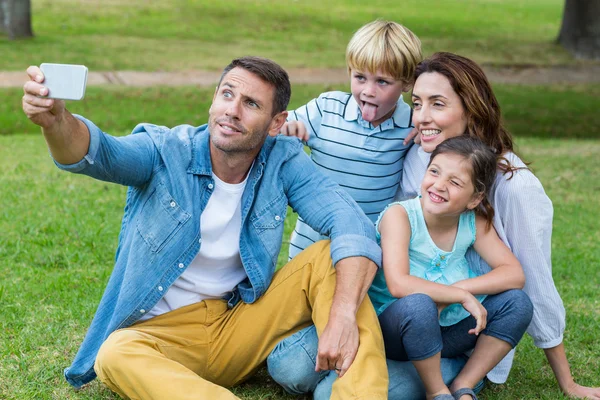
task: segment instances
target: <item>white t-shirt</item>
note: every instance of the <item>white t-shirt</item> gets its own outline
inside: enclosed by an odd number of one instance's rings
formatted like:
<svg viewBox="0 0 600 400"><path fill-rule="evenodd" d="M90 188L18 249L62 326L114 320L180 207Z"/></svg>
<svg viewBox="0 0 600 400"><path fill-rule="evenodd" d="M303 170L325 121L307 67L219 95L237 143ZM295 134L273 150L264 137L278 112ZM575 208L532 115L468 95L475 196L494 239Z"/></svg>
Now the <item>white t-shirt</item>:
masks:
<svg viewBox="0 0 600 400"><path fill-rule="evenodd" d="M182 307L208 299L220 299L233 290L237 284L244 280L247 276L242 264L239 252L239 242L241 227L241 200L248 177L242 182L238 184L230 184L222 181L213 173L212 177L215 183L215 188L201 216L200 226L202 242L199 252L189 266L167 291L164 296L141 320L145 320Z"/></svg>

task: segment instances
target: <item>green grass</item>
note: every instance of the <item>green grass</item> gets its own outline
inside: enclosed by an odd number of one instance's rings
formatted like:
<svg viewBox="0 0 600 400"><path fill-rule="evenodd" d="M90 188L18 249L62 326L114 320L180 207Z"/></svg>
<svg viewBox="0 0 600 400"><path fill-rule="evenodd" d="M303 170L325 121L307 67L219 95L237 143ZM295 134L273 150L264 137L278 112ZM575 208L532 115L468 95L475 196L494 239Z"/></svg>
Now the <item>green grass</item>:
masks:
<svg viewBox="0 0 600 400"><path fill-rule="evenodd" d="M0 399L98 399L115 398L97 382L76 393L63 381L61 371L72 359L94 312L111 270L125 194L125 188L62 172L52 165L42 140L38 135L0 136L0 145L4 156L0 162L2 170L3 203L0 224L0 316ZM570 141L551 139L522 139L517 142L522 153L533 164L555 206L555 219L553 247L554 277L567 307L568 327L565 340L573 370L581 383L598 385L600 343L596 340L600 325L600 306L597 293L600 276L600 251L597 244L600 240L596 222L597 206L593 200L600 192L599 141ZM527 337L520 346L514 369L508 384L489 388L484 393L483 399L527 398L538 399L543 392L548 400L561 398L541 351L534 348ZM288 398L263 373L235 391L245 399ZM290 220L287 225L288 233L294 222Z"/></svg>
<svg viewBox="0 0 600 400"><path fill-rule="evenodd" d="M518 137L563 138L599 138L600 115L597 111L600 104L600 84L567 87L561 86L537 86L495 85L495 91L502 106L507 125L513 134ZM108 88L88 88L85 100L66 104L70 111L87 116L91 119L101 121L103 129L114 134L128 133L139 122L145 121L161 125L172 126L184 123L199 125L206 122L208 110L214 90L205 88L130 88L116 87ZM29 122L21 110L22 89L14 89L0 89L0 96L6 100L0 103L0 135L16 133L39 133L38 127ZM348 90L348 88L335 88L325 85L300 86L293 87L293 96L289 109L297 108L322 92L335 89Z"/></svg>
<svg viewBox="0 0 600 400"><path fill-rule="evenodd" d="M341 0L321 1L237 0L233 2L218 2L206 0L172 0L168 1L116 0L34 0L32 8L34 39L9 42L5 36L0 36L0 70L24 70L28 65L49 62L85 64L93 71L110 70L129 70L170 71L204 69L220 69L236 56L249 54L267 56L287 67L343 67L345 47L352 34L362 25L376 18L391 19L406 25L421 38L425 55L440 50L457 52L470 57L481 63L501 65L547 65L577 63L562 48L554 43L559 31L564 1L560 0L478 0L449 1L433 0L426 3L416 0L374 0L367 2Z"/></svg>
<svg viewBox="0 0 600 400"><path fill-rule="evenodd" d="M0 135L0 185L4 199L0 212L0 395L1 399L117 399L96 381L80 392L73 391L62 378L62 369L70 363L90 322L112 268L125 195L125 188L58 171L52 164L41 136L19 111L19 93L14 90L2 90L0 94L13 101L0 103L1 125L15 135ZM508 125L516 132L519 152L529 161L544 185L555 206L553 249L554 278L567 308L567 329L565 341L574 374L582 384L600 385L598 378L600 346L596 336L600 329L600 306L597 294L600 277L600 258L597 199L600 194L600 143L597 139L597 98L600 88L595 86L573 88L498 86L497 91L506 110ZM166 125L184 122L198 124L205 122L211 91L202 89L153 89L91 90L85 101L70 103L70 108L94 119L100 126L117 134L125 134L139 121L144 120ZM542 352L534 348L527 337L521 345L508 384L487 388L482 399L561 399L560 394ZM256 378L234 391L244 399L292 399L270 381L263 370ZM295 87L293 105L298 106L326 88L322 86ZM288 218L286 238L294 221ZM279 262L285 259L285 248ZM580 138L569 141L560 138Z"/></svg>

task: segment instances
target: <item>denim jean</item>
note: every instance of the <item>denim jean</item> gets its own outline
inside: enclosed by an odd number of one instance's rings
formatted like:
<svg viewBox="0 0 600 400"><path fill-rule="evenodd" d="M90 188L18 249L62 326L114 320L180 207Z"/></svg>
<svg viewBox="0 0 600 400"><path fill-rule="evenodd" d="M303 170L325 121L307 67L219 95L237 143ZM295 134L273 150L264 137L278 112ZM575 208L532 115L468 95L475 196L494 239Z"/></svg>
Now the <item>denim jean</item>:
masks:
<svg viewBox="0 0 600 400"><path fill-rule="evenodd" d="M314 392L314 399L319 400L329 399L331 394L332 386L338 376L332 371L315 372L318 339L316 329L313 325L290 336L279 343L270 354L267 360L268 370L274 380L278 383L289 393L299 395ZM425 389L411 361L400 362L387 359L387 364L390 384L388 396L390 400L419 400L425 398ZM449 385L459 373L468 359L466 356L462 355L458 357L441 359L441 368L444 381ZM476 394L483 388L483 380L475 389Z"/></svg>
<svg viewBox="0 0 600 400"><path fill-rule="evenodd" d="M379 317L385 344L387 358L399 361L416 360L423 360L441 352L442 357L455 357L473 349L477 341L478 337L467 332L476 326L476 319L470 316L453 325L440 327L438 320L438 312L436 304L428 295L417 293L397 300L388 307ZM521 339L531 320L533 313L533 307L527 295L522 290L509 290L498 294L489 296L481 303L487 309L487 325L482 333L502 340L510 344L513 349Z"/></svg>
<svg viewBox="0 0 600 400"><path fill-rule="evenodd" d="M322 371L318 373L314 371L318 345L318 339L315 327L311 326L292 335L280 342L273 350L267 360L268 370L273 379L277 382L288 392L294 394L302 394L314 392L314 399L319 400L329 399L332 386L337 376L333 371ZM390 400L411 399L425 399L425 389L411 361L396 361L388 359L387 363L389 376L389 391L388 395ZM469 359L462 354L451 358L441 358L441 369L444 382L449 386ZM518 298L525 298L523 305L526 314L532 310L530 300L520 291L515 291ZM473 390L477 393L484 387L484 381L480 381ZM487 305L492 306L496 301ZM493 300L494 296L488 296ZM503 295L498 299L502 300Z"/></svg>

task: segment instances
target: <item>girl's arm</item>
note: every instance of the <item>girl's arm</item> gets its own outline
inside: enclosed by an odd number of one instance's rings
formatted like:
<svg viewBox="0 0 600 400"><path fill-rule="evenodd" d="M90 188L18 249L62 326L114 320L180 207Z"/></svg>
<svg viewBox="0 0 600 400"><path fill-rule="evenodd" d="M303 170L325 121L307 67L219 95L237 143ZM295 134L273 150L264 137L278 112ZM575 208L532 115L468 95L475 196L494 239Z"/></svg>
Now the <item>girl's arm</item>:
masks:
<svg viewBox="0 0 600 400"><path fill-rule="evenodd" d="M383 266L386 283L392 296L399 298L416 293L426 294L439 304L460 303L477 321L477 327L469 332L477 334L485 328L487 313L485 309L473 295L466 290L457 287L440 284L410 275L409 250L411 231L410 223L405 209L399 205L393 205L385 212L379 224L379 230L381 237L381 244L383 255Z"/></svg>
<svg viewBox="0 0 600 400"><path fill-rule="evenodd" d="M476 238L473 246L475 250L486 262L493 269L488 273L480 276L455 283L454 286L464 289L475 295L484 294L496 294L511 289L522 289L525 283L525 276L520 263L505 244L501 241L496 232L493 228L486 229L486 220L482 217L476 215Z"/></svg>

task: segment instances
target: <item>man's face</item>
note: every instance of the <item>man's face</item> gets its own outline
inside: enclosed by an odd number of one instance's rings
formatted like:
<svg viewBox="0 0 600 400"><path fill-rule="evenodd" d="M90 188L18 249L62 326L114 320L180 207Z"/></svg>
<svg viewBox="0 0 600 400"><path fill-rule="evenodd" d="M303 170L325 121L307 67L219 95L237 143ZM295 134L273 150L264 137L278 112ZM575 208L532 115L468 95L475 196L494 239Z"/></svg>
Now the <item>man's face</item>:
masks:
<svg viewBox="0 0 600 400"><path fill-rule="evenodd" d="M236 67L225 75L215 93L209 113L209 127L211 139L211 146L226 153L252 153L257 154L268 133L276 134L284 121L287 113L283 112L273 116L274 87L249 71L242 68Z"/></svg>

